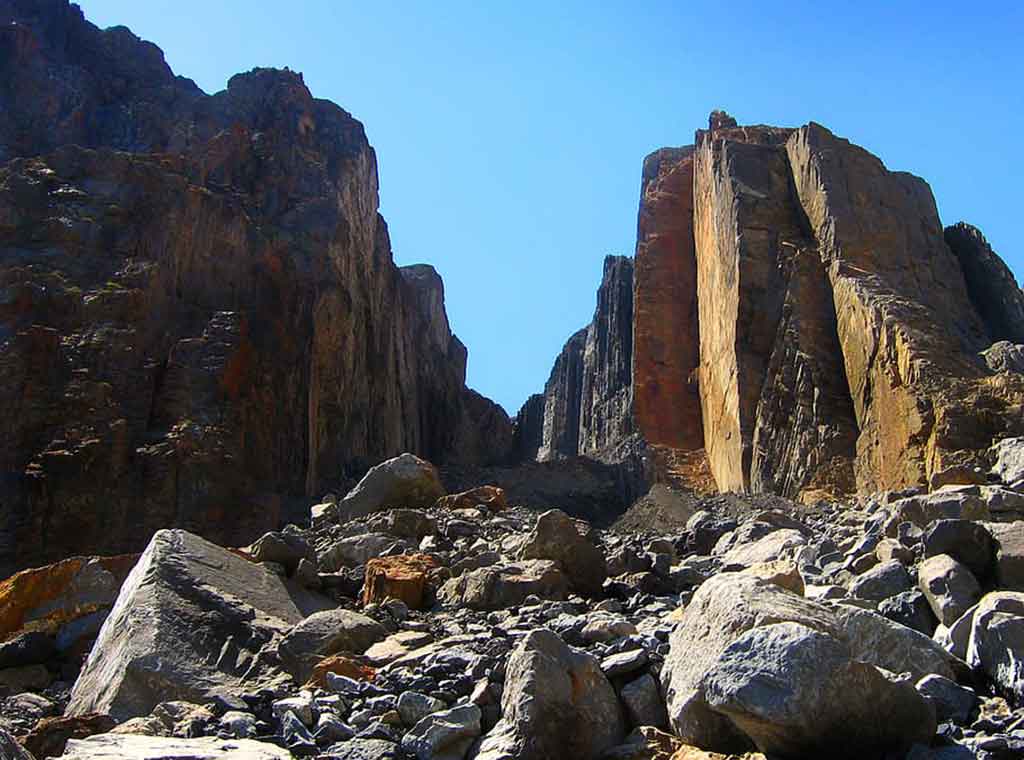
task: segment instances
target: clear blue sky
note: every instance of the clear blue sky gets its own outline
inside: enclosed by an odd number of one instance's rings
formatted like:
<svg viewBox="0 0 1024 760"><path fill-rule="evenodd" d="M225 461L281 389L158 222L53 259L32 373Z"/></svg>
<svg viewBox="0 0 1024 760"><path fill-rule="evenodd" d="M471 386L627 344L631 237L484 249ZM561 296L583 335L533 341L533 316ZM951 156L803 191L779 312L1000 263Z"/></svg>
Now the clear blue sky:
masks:
<svg viewBox="0 0 1024 760"><path fill-rule="evenodd" d="M291 3L254 0L80 0L88 18L101 27L122 24L161 47L175 72L193 78L207 93L222 90L231 74L257 66L286 66L302 72L314 96L331 99L361 119L379 155L382 211L388 221L397 263L431 262L445 278L450 323L469 348L469 382L514 414L526 396L541 389L555 356L568 336L589 320L605 254L633 254L641 159L659 146L688 144L712 108L725 108L742 122L798 126L812 119L878 154L890 168L910 171L930 181L945 225L963 219L978 225L1018 275L1024 272L1024 236L1020 193L1023 163L1017 130L1024 121L1024 4L1015 2L686 2L413 2L306 0Z"/></svg>

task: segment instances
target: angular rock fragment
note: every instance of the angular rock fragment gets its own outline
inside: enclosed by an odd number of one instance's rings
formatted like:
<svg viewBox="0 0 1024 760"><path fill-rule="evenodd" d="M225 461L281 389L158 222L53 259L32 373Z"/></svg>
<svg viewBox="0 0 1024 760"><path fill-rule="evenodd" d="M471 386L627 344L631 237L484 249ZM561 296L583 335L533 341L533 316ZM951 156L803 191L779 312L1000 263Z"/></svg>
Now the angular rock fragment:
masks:
<svg viewBox="0 0 1024 760"><path fill-rule="evenodd" d="M476 760L552 760L569 757L585 760L596 760L603 751L619 743L625 734L623 719L617 697L600 669L598 661L590 655L570 648L552 631L538 629L525 636L510 654L502 700L502 719L483 739Z"/></svg>
<svg viewBox="0 0 1024 760"><path fill-rule="evenodd" d="M562 567L574 589L583 594L592 595L598 594L607 575L605 559L602 550L582 536L575 522L560 510L550 510L540 515L533 530L526 538L519 555L522 560L554 560Z"/></svg>
<svg viewBox="0 0 1024 760"><path fill-rule="evenodd" d="M174 698L200 702L216 692L238 687L249 673L260 650L307 614L330 605L329 601L292 585L261 567L182 530L162 530L155 535L124 584L110 614L71 693L67 714L106 713L120 720L147 714L159 703Z"/></svg>
<svg viewBox="0 0 1024 760"><path fill-rule="evenodd" d="M445 492L436 469L432 464L408 452L381 463L370 469L360 481L337 505L338 518L344 522L371 514L389 507L427 508L433 505Z"/></svg>

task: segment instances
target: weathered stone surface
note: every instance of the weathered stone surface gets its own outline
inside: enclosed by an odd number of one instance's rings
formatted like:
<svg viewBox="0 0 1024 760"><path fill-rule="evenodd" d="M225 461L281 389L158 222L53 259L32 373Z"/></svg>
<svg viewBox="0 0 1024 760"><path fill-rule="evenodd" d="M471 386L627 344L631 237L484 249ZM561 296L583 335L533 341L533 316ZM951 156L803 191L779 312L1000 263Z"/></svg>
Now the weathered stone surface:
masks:
<svg viewBox="0 0 1024 760"><path fill-rule="evenodd" d="M857 467L858 486L865 491L926 483L932 474L972 461L969 452L984 448L1007 422L996 409L1020 406L1019 388L1015 381L985 378L975 354L989 342L985 328L970 302L960 264L945 243L930 189L922 180L907 174L888 171L876 157L814 123L798 129L786 143L797 192L828 268L842 353L859 429ZM980 404L991 404L993 418L978 419L973 410Z"/></svg>
<svg viewBox="0 0 1024 760"><path fill-rule="evenodd" d="M550 461L585 455L604 461L621 461L631 455L634 428L632 371L633 299L633 261L626 257L609 256L605 259L603 279L597 292L597 303L591 323L570 337L555 362L543 393L543 423L539 443L529 438L535 426L530 405L540 403L532 398L519 414L522 426L519 447L527 451L536 443L538 461Z"/></svg>
<svg viewBox="0 0 1024 760"><path fill-rule="evenodd" d="M850 587L850 596L878 602L909 590L914 586L913 581L905 567L901 562L894 560L882 563L856 578Z"/></svg>
<svg viewBox="0 0 1024 760"><path fill-rule="evenodd" d="M544 409L541 440L537 454L537 461L550 461L578 455L580 408L583 378L583 356L585 348L587 331L584 327L571 336L556 359L543 393Z"/></svg>
<svg viewBox="0 0 1024 760"><path fill-rule="evenodd" d="M705 446L716 482L721 490L777 490L797 496L820 471L834 472L837 486L848 480L855 425L839 357L832 304L814 240L806 237L784 147L791 130L758 127L722 129L699 134L695 163L694 226L696 243L701 365L700 372Z"/></svg>
<svg viewBox="0 0 1024 760"><path fill-rule="evenodd" d="M441 509L455 509L481 507L493 512L498 512L507 508L508 504L506 493L502 488L491 485L485 485L455 494L448 495L438 499L436 506Z"/></svg>
<svg viewBox="0 0 1024 760"><path fill-rule="evenodd" d="M1015 344L1008 341L997 341L979 354L984 361L986 366L994 373L1024 373L1024 344Z"/></svg>
<svg viewBox="0 0 1024 760"><path fill-rule="evenodd" d="M57 757L62 755L68 739L83 739L96 734L108 732L116 726L116 721L108 715L96 714L88 714L79 716L59 716L42 719L23 739L24 746L37 758Z"/></svg>
<svg viewBox="0 0 1024 760"><path fill-rule="evenodd" d="M1024 479L1024 437L1012 437L999 440L990 448L994 460L992 472L1000 478L1004 483L1011 484Z"/></svg>
<svg viewBox="0 0 1024 760"><path fill-rule="evenodd" d="M805 544L807 540L800 531L789 528L772 530L766 534L749 541L738 541L731 545L721 556L722 562L727 566L735 566L750 567L756 564L775 561Z"/></svg>
<svg viewBox="0 0 1024 760"><path fill-rule="evenodd" d="M245 545L279 524L286 500L323 492L327 483L406 450L440 461L503 459L513 431L503 411L465 389L465 348L448 331L433 280L394 267L386 225L378 213L376 157L359 122L329 101L314 99L297 73L262 68L231 78L225 91L209 96L169 70L159 49L120 27L100 31L67 2L7 2L2 7L6 55L0 65L5 118L0 126L0 325L0 403L8 412L0 429L0 470L6 502L0 533L0 575L74 554L140 551L158 527L181 526L228 545ZM466 424L489 429L467 443ZM486 455L464 449L486 445Z"/></svg>
<svg viewBox="0 0 1024 760"><path fill-rule="evenodd" d="M987 594L977 606L973 614L967 653L968 664L985 672L1003 694L1018 704L1024 701L1024 593L999 591Z"/></svg>
<svg viewBox="0 0 1024 760"><path fill-rule="evenodd" d="M968 721L970 714L977 701L977 696L974 691L942 676L930 675L920 680L915 686L918 691L932 702L935 707L937 720L941 722L952 721L959 723L964 723Z"/></svg>
<svg viewBox="0 0 1024 760"><path fill-rule="evenodd" d="M509 656L502 705L502 719L483 739L476 760L552 760L569 757L594 760L605 750L621 742L625 734L623 718L615 692L601 671L597 660L589 654L570 648L552 631L537 629L524 637Z"/></svg>
<svg viewBox="0 0 1024 760"><path fill-rule="evenodd" d="M1024 520L1007 523L986 523L985 526L995 540L998 547L996 555L996 576L997 584L1001 589L1024 592Z"/></svg>
<svg viewBox="0 0 1024 760"><path fill-rule="evenodd" d="M339 608L320 611L306 617L288 630L278 644L277 651L283 663L301 684L312 675L314 667L325 657L343 652L361 655L373 644L385 638L387 632L381 624L360 613Z"/></svg>
<svg viewBox="0 0 1024 760"><path fill-rule="evenodd" d="M971 303L981 318L992 341L1009 341L1013 343L1024 343L1024 296L1008 266L996 255L979 229L963 221L944 229L944 240L959 261Z"/></svg>
<svg viewBox="0 0 1024 760"><path fill-rule="evenodd" d="M797 129L739 125L724 115L697 133L696 147L662 149L646 158L642 182L633 299L635 442L644 442L645 484L665 482L705 490L711 475L719 491L777 492L808 503L858 490L872 492L909 486L982 483L991 441L1024 433L1024 365L1020 321L1024 298L1009 272L976 231L960 225L943 233L929 187L917 177L888 170L875 156L813 123ZM583 337L579 332L566 344L545 394L546 424L544 460L580 454L607 457L609 452L581 446L601 420L596 413L577 426L578 384L587 384L593 370L581 357ZM612 353L604 376L610 375L622 354ZM621 406L607 412L609 426ZM692 439L702 430L703 447Z"/></svg>
<svg viewBox="0 0 1024 760"><path fill-rule="evenodd" d="M744 569L742 573L776 585L800 596L804 596L805 584L797 566L791 559L755 563Z"/></svg>
<svg viewBox="0 0 1024 760"><path fill-rule="evenodd" d="M109 733L97 735L83 740L69 740L63 759L68 760L286 760L292 757L291 753L272 744L248 739L225 740L213 738L189 739L166 737L154 737Z"/></svg>
<svg viewBox="0 0 1024 760"><path fill-rule="evenodd" d="M105 614L114 603L121 585L138 558L133 554L114 557L73 557L54 564L22 571L0 582L0 641L23 631L38 631L56 635L65 627L90 615Z"/></svg>
<svg viewBox="0 0 1024 760"><path fill-rule="evenodd" d="M670 638L670 651L661 674L671 724L675 733L689 743L722 751L740 751L749 745L749 739L730 718L715 709L708 699L708 683L725 652L747 632L777 623L794 623L833 639L847 654L847 660L872 665L893 672L909 671L916 680L931 673L952 677L952 660L940 647L925 636L868 611L841 607L832 608L800 597L775 586L741 574L725 573L710 578L698 589ZM768 679L764 682L769 686L775 683L794 689L818 687L811 682Z"/></svg>
<svg viewBox="0 0 1024 760"><path fill-rule="evenodd" d="M0 755L7 760L35 760L35 758L10 734L5 730L0 727Z"/></svg>
<svg viewBox="0 0 1024 760"><path fill-rule="evenodd" d="M249 550L250 555L255 562L274 562L285 568L286 572L290 575L294 574L302 559L316 563L316 552L302 536L293 533L277 532L270 532L265 534L252 545Z"/></svg>
<svg viewBox="0 0 1024 760"><path fill-rule="evenodd" d="M524 462L539 461L539 451L543 442L544 426L545 396L542 392L530 396L520 409L514 421L514 434L511 459L516 462Z"/></svg>
<svg viewBox="0 0 1024 760"><path fill-rule="evenodd" d="M445 604L457 606L464 605L476 610L487 610L507 608L519 605L529 596L535 595L543 599L563 599L568 595L569 585L567 576L554 561L547 560L527 560L518 563L481 568L463 574L446 582L437 592L438 600Z"/></svg>
<svg viewBox="0 0 1024 760"><path fill-rule="evenodd" d="M693 146L681 148L665 148L651 154L644 160L639 211L634 279L634 350L633 377L636 424L641 435L651 444L686 450L704 449L697 371L699 366L699 346L696 259L693 226Z"/></svg>
<svg viewBox="0 0 1024 760"><path fill-rule="evenodd" d="M925 558L943 554L949 555L967 567L979 582L985 583L994 575L997 547L992 535L984 525L970 520L940 520L931 524L922 537L922 545Z"/></svg>
<svg viewBox="0 0 1024 760"><path fill-rule="evenodd" d="M216 691L234 687L249 670L259 649L307 615L328 605L328 601L290 584L263 568L182 530L159 530L128 577L72 692L67 714L72 716L95 712L110 714L120 720L149 713L160 702L174 698L201 702Z"/></svg>
<svg viewBox="0 0 1024 760"><path fill-rule="evenodd" d="M354 488L337 505L338 518L343 522L364 516L391 507L427 508L433 505L445 492L436 469L432 464L408 452L381 463L370 469Z"/></svg>
<svg viewBox="0 0 1024 760"><path fill-rule="evenodd" d="M382 602L388 598L401 600L411 609L421 609L428 599L427 590L427 583L430 572L439 566L436 560L427 555L416 554L370 559L366 567L362 601L364 605L376 602Z"/></svg>
<svg viewBox="0 0 1024 760"><path fill-rule="evenodd" d="M929 743L936 729L934 710L908 682L892 682L874 666L854 660L850 649L834 637L794 622L783 622L752 628L724 649L705 681L706 701L711 708L725 716L765 754L798 757L824 756L842 758L859 758L907 749L915 742ZM728 748L729 739L716 739L708 748Z"/></svg>
<svg viewBox="0 0 1024 760"><path fill-rule="evenodd" d="M620 696L628 718L631 725L636 727L645 726L652 726L658 728L665 728L668 724L666 708L656 679L648 672L626 684L621 689Z"/></svg>
<svg viewBox="0 0 1024 760"><path fill-rule="evenodd" d="M419 760L462 760L480 733L481 709L474 704L458 706L426 715L403 736L402 747Z"/></svg>
<svg viewBox="0 0 1024 760"><path fill-rule="evenodd" d="M927 559L918 567L918 585L926 597L940 624L950 626L981 598L981 589L977 580L967 567L945 553Z"/></svg>
<svg viewBox="0 0 1024 760"><path fill-rule="evenodd" d="M578 454L599 459L618 459L617 449L634 433L633 365L634 267L632 258L621 256L607 256L605 260L602 280L597 292L597 303L593 318L588 328L584 347L578 442Z"/></svg>
<svg viewBox="0 0 1024 760"><path fill-rule="evenodd" d="M607 575L605 559L601 549L581 535L575 522L560 510L549 510L538 517L534 530L526 537L520 552L520 558L526 560L554 560L562 567L574 589L583 594L592 595L598 594Z"/></svg>

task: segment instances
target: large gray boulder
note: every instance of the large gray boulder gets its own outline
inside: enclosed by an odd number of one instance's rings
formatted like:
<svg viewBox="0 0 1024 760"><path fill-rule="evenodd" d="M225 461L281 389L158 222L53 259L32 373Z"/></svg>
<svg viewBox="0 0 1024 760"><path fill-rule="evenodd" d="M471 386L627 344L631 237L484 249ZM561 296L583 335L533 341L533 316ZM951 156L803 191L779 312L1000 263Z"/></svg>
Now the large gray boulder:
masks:
<svg viewBox="0 0 1024 760"><path fill-rule="evenodd" d="M298 682L303 683L311 676L315 665L325 657L342 652L361 655L371 646L387 636L388 632L381 624L363 614L350 610L338 608L314 613L288 630L278 644L277 651L283 665Z"/></svg>
<svg viewBox="0 0 1024 760"><path fill-rule="evenodd" d="M894 673L908 673L915 681L933 673L950 679L966 671L966 666L927 635L884 617L874 612L837 603L832 609L842 630L843 639L858 659Z"/></svg>
<svg viewBox="0 0 1024 760"><path fill-rule="evenodd" d="M526 560L521 562L480 568L446 581L438 591L437 598L443 604L456 607L464 606L477 610L494 610L515 607L523 603L529 595L549 600L564 600L568 595L569 585L566 576L557 563L550 560Z"/></svg>
<svg viewBox="0 0 1024 760"><path fill-rule="evenodd" d="M890 750L907 750L915 742L929 743L936 730L934 708L916 692L911 681L893 682L872 665L854 659L849 648L837 638L794 622L784 622L752 628L733 642L722 653L704 683L707 703L714 711L727 717L763 753L792 757L857 758L879 756Z"/></svg>
<svg viewBox="0 0 1024 760"><path fill-rule="evenodd" d="M1000 589L1019 591L1024 591L1024 520L1005 523L986 523L985 526L993 536L997 544L996 567L996 581Z"/></svg>
<svg viewBox="0 0 1024 760"><path fill-rule="evenodd" d="M615 691L602 672L598 660L589 654L570 647L554 633L545 629L537 629L525 636L509 655L503 695L501 720L483 739L475 760L595 760L607 749L620 743L625 735L624 721Z"/></svg>
<svg viewBox="0 0 1024 760"><path fill-rule="evenodd" d="M607 574L606 562L603 551L580 534L574 520L560 510L549 510L538 517L535 527L527 537L520 551L520 559L528 560L537 559L557 561L564 570L573 588L579 593L592 596L600 593Z"/></svg>
<svg viewBox="0 0 1024 760"><path fill-rule="evenodd" d="M720 546L716 546L716 553L728 546L727 550L721 552L722 565L729 567L750 567L757 564L773 561L789 555L806 544L806 538L801 531L791 528L776 529L769 525L771 531L761 536L746 538L757 534L746 534L744 529L748 526L760 527L760 523L748 523L738 529L730 541L719 541Z"/></svg>
<svg viewBox="0 0 1024 760"><path fill-rule="evenodd" d="M370 469L354 488L336 505L337 515L342 523L392 507L427 508L433 506L437 499L445 495L437 470L431 463L410 453L403 453Z"/></svg>
<svg viewBox="0 0 1024 760"><path fill-rule="evenodd" d="M183 530L158 530L126 580L73 689L66 714L107 713L120 720L149 714L158 703L173 699L202 703L213 694L238 688L248 674L262 648L311 613L334 605L328 600L290 583L260 566Z"/></svg>
<svg viewBox="0 0 1024 760"><path fill-rule="evenodd" d="M722 752L743 751L760 742L773 747L810 741L798 725L769 741L759 730L749 734L759 710L780 709L783 713L829 692L828 678L863 680L864 688L852 691L843 708L853 715L871 715L873 701L891 708L901 704L901 715L918 716L920 695L890 682L870 667L897 672L909 670L912 678L921 679L931 667L948 677L952 675L951 658L928 638L868 611L829 606L803 598L774 585L741 573L722 573L708 580L697 590L670 639L670 649L661 674L671 725L675 734L691 745ZM742 665L738 652L763 638L744 638L748 632L781 623L797 623L801 636L777 634L766 638L779 654L801 651L794 639L809 641L821 652L830 652L831 669L816 670L801 661L775 663L749 655L749 671L744 677L761 690L775 690L776 707L750 705L751 714L740 720L743 689L733 691L731 685ZM837 745L830 750L845 752L863 748L869 752L882 740L895 749L917 738L924 729L918 722L900 724L895 735L865 731L863 744ZM928 655L910 659L908 653L921 647ZM784 674L790 665L801 673L798 679ZM738 650L729 648L742 639L746 642Z"/></svg>
<svg viewBox="0 0 1024 760"><path fill-rule="evenodd" d="M878 565L857 577L850 586L850 595L857 598L878 602L882 601L913 588L913 581L904 565L897 560L889 560Z"/></svg>
<svg viewBox="0 0 1024 760"><path fill-rule="evenodd" d="M939 622L947 627L957 620L973 605L981 598L981 590L978 581L967 567L945 553L927 558L918 568L918 583Z"/></svg>
<svg viewBox="0 0 1024 760"><path fill-rule="evenodd" d="M994 574L997 545L990 532L983 524L967 520L940 520L930 525L921 539L925 558L946 554L950 556L967 567L979 582L985 582Z"/></svg>
<svg viewBox="0 0 1024 760"><path fill-rule="evenodd" d="M1015 703L1024 703L1024 593L999 591L986 594L973 611L971 629L967 652L968 664L986 673L1002 693Z"/></svg>
<svg viewBox="0 0 1024 760"><path fill-rule="evenodd" d="M154 737L126 734L109 733L97 735L80 740L73 739L68 742L61 760L291 760L292 754L274 745L249 739L239 739Z"/></svg>

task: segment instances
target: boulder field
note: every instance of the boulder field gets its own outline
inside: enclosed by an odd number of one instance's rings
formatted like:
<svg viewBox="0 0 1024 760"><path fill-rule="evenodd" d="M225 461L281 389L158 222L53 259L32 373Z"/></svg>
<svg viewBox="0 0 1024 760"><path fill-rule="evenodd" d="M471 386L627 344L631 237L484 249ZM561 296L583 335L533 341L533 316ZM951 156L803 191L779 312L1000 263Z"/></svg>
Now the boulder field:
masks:
<svg viewBox="0 0 1024 760"><path fill-rule="evenodd" d="M0 645L0 737L12 757L157 758L315 757L327 759L464 760L654 760L833 758L1013 758L1024 753L1024 544L1024 494L1019 483L944 488L805 505L779 498L767 504L754 497L703 496L687 520L634 529L631 514L604 530L560 512L523 509L493 485L447 495L432 464L405 453L375 467L346 496L310 505L308 521L266 534L247 547L223 548L181 529L159 531L125 577L120 565L87 558L16 574L4 584L4 603L22 614Z"/></svg>
<svg viewBox="0 0 1024 760"><path fill-rule="evenodd" d="M448 324L441 278L429 264L396 267L378 201L376 156L356 118L312 94L294 71L253 68L211 96L169 69L160 50L122 27L99 30L69 0L0 0L0 566L0 760L267 760L297 757L336 760L1005 760L1024 757L1024 293L979 230L963 222L943 229L929 186L814 122L795 128L744 126L717 110L690 146L657 150L643 162L635 257L607 257L592 321L567 341L544 388L515 417L466 386L467 351Z"/></svg>

